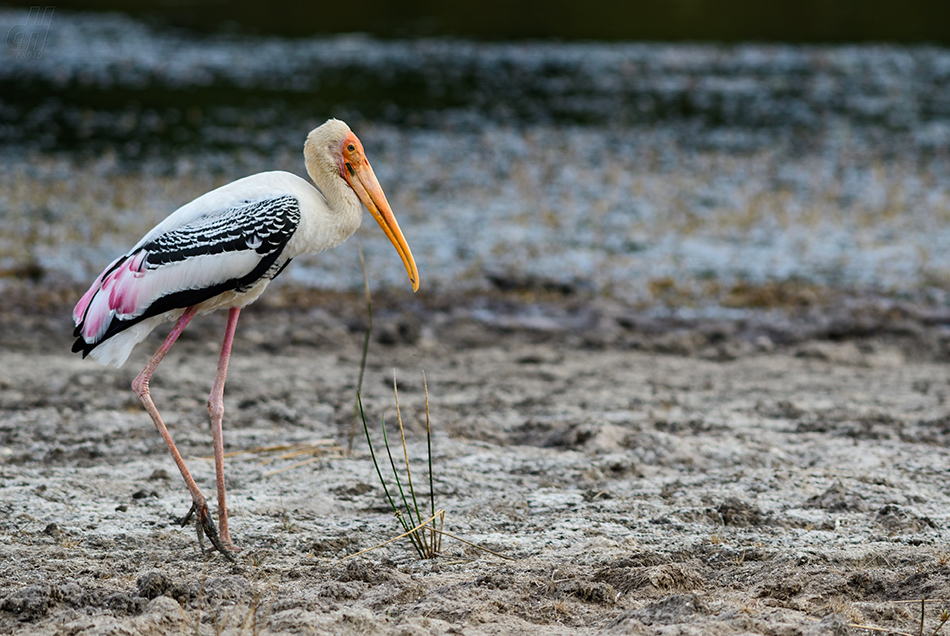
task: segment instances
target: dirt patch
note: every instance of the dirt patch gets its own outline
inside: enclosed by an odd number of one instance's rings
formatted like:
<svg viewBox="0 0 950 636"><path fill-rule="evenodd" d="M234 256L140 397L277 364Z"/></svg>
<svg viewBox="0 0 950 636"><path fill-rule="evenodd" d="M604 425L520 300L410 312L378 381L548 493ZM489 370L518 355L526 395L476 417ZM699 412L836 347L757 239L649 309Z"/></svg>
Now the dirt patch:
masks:
<svg viewBox="0 0 950 636"><path fill-rule="evenodd" d="M158 338L148 341L122 370L105 369L68 354L68 309L53 292L33 314L25 311L29 287L8 295L0 332L0 632L28 634L307 633L458 634L794 634L859 633L859 623L916 633L920 598L950 599L947 484L950 371L945 364L943 321L939 313L906 307L852 309L729 321L654 319L628 308L567 298L521 303L516 296L416 299L406 306L377 297L376 329L364 386L364 403L372 422L393 421L392 380L395 368L413 459L421 471L425 458L423 370L429 387L437 504L447 511L446 530L512 558L504 561L447 538L439 559L421 562L402 540L347 562L341 558L398 534L360 436L345 459L331 454L304 466L259 451L236 455L227 462L233 535L243 549L235 563L199 554L193 529L176 525L190 503L173 463L128 387ZM325 439L346 449L351 434L363 315L359 296L325 296L320 303L279 295L242 315L226 395L226 444L228 452ZM156 373L152 392L202 489L214 492L206 407L224 316L197 320ZM932 631L941 602L928 602L925 622Z"/></svg>

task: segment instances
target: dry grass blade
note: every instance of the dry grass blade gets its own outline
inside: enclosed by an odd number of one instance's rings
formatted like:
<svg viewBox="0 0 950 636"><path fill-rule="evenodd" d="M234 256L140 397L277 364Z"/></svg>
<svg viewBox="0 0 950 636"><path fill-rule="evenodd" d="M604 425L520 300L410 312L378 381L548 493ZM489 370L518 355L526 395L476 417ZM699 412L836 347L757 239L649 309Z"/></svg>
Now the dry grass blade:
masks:
<svg viewBox="0 0 950 636"><path fill-rule="evenodd" d="M258 456L279 453L279 455L264 458L260 460L260 465L267 465L277 461L293 459L308 455L308 458L283 467L265 472L263 476L270 476L307 465L328 457L343 458L344 450L331 439L322 439L307 442L260 447L252 449L227 453L225 457L235 457L245 455L254 455ZM200 459L213 460L213 457L203 457Z"/></svg>
<svg viewBox="0 0 950 636"><path fill-rule="evenodd" d="M416 526L407 530L406 532L374 546L360 551L342 558L341 561L344 561L377 549L404 537L410 536L425 528L438 517L440 520L440 528L444 522L445 510L440 510ZM431 531L442 532L433 528L429 528Z"/></svg>
<svg viewBox="0 0 950 636"><path fill-rule="evenodd" d="M320 439L312 441L259 447L251 449L226 453L223 457L228 458L244 455L264 455L276 453L282 453L274 457L268 457L261 460L263 466L278 460L290 459L304 455L315 455L317 459L327 456L343 457L343 449L331 439ZM204 456L200 459L213 460L213 456Z"/></svg>
<svg viewBox="0 0 950 636"><path fill-rule="evenodd" d="M426 529L440 536L447 536L464 544L502 559L512 561L518 560L485 547L469 541L443 530L445 511L440 509L434 514L415 527L411 528L402 534L369 548L360 551L342 558L341 562L377 549L395 541ZM439 520L439 528L429 527L429 524L438 518Z"/></svg>
<svg viewBox="0 0 950 636"><path fill-rule="evenodd" d="M290 465L285 467L268 471L264 473L264 476L271 476L283 472L307 465L313 463L323 458L319 457L312 457L312 458L299 462Z"/></svg>
<svg viewBox="0 0 950 636"><path fill-rule="evenodd" d="M513 561L517 561L516 558L507 556L469 541L468 541L457 536L439 529L440 530L434 530L441 536L447 536L455 540L474 548L505 560Z"/></svg>

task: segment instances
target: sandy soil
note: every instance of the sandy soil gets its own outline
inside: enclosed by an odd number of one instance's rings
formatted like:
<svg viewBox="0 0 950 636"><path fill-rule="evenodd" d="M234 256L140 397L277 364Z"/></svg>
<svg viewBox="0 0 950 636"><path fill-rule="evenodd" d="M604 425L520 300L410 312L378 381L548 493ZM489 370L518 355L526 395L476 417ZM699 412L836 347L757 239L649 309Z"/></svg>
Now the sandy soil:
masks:
<svg viewBox="0 0 950 636"><path fill-rule="evenodd" d="M776 634L869 633L848 625L865 624L918 634L922 596L927 634L950 595L948 464L950 369L946 364L946 316L897 305L839 303L809 313L717 322L655 319L609 303L534 298L416 299L414 306L379 297L363 394L371 423L394 422L392 381L395 368L416 475L425 475L423 372L428 376L437 505L446 510L446 530L508 557L508 561L446 538L439 558L419 561L405 539L347 561L342 558L398 535L361 436L346 458L331 450L306 466L255 448L322 440L345 448L350 434L365 312L357 297L336 296L311 303L289 303L287 292L244 312L226 395L226 450L247 452L228 459L232 534L242 549L235 563L199 552L194 530L175 525L190 501L164 445L127 387L158 339L150 340L121 371L70 356L64 293L25 311L36 290L8 291L0 319L0 632L19 634ZM191 327L154 378L153 394L201 487L212 496L213 471L205 405L224 316L211 316Z"/></svg>

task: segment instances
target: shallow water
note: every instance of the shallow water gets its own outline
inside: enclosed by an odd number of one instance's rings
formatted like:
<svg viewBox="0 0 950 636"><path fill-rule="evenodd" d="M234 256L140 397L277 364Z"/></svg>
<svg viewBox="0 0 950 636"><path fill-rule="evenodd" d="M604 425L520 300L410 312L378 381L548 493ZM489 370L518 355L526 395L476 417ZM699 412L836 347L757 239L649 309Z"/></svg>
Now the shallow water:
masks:
<svg viewBox="0 0 950 636"><path fill-rule="evenodd" d="M786 280L941 300L950 274L950 231L950 50L932 47L498 43L439 40L380 41L360 36L301 39L205 36L158 29L122 16L56 13L40 50L3 52L0 80L0 269L8 274L86 280L166 214L207 189L255 171L278 168L303 173L300 151L305 133L330 115L346 119L360 135L418 260L424 289L483 289L498 281L532 281L644 303L718 301L738 284ZM320 288L353 288L361 284L355 244L296 263L283 277ZM373 284L408 286L392 248L370 222L359 235ZM25 12L0 12L0 32L26 22Z"/></svg>

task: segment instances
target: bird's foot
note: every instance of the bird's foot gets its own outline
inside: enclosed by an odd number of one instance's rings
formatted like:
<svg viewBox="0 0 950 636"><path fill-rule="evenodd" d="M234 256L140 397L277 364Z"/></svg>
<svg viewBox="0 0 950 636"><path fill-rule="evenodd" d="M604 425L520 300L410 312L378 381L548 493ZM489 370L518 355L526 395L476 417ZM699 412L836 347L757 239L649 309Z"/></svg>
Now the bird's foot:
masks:
<svg viewBox="0 0 950 636"><path fill-rule="evenodd" d="M229 536L219 536L220 542L226 549L232 552L240 552L241 548L235 545L232 541Z"/></svg>
<svg viewBox="0 0 950 636"><path fill-rule="evenodd" d="M236 550L233 544L227 545L221 541L214 523L210 514L206 503L193 502L192 506L189 511L179 522L182 527L186 526L194 515L198 540L201 551L205 553L203 541L204 535L210 540L214 550L216 550L231 562L236 561L229 550Z"/></svg>

